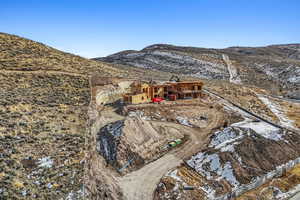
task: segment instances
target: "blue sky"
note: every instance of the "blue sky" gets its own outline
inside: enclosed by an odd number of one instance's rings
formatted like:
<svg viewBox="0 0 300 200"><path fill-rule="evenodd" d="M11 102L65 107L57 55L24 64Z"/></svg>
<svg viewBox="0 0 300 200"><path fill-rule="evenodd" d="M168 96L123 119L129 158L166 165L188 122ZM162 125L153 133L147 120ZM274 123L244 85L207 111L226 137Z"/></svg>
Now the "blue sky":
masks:
<svg viewBox="0 0 300 200"><path fill-rule="evenodd" d="M222 48L230 46L261 46L270 44L289 43L300 43L300 0L294 0L104 0L34 0L1 0L0 15L0 32L4 32L18 35L41 42L64 51L90 58L108 55L119 51L131 49L138 50L155 43L165 43L177 45L217 48Z"/></svg>

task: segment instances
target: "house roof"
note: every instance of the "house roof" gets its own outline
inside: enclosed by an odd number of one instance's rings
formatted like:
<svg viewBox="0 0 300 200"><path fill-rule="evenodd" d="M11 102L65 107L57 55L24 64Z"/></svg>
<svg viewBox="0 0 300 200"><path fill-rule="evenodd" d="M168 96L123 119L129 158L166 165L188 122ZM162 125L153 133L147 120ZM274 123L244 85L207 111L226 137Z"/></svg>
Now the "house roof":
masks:
<svg viewBox="0 0 300 200"><path fill-rule="evenodd" d="M152 85L155 86L160 87L164 86L173 85L188 84L194 84L203 85L203 82L201 81L182 81L178 82L166 82L159 84Z"/></svg>

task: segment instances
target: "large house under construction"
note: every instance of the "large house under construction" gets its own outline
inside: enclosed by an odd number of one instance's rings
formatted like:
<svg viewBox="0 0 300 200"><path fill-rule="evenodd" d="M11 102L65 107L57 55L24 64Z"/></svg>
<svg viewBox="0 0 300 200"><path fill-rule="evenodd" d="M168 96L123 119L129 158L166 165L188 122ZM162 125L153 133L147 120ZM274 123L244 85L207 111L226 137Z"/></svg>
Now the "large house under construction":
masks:
<svg viewBox="0 0 300 200"><path fill-rule="evenodd" d="M150 102L155 98L161 97L162 98L174 101L174 100L178 99L193 98L197 98L202 96L202 90L203 82L199 81L180 81L176 82L165 82L160 84L154 83L140 82L136 82L132 83L131 88L131 92L124 94L123 98L125 103L137 104L142 103L146 103Z"/></svg>

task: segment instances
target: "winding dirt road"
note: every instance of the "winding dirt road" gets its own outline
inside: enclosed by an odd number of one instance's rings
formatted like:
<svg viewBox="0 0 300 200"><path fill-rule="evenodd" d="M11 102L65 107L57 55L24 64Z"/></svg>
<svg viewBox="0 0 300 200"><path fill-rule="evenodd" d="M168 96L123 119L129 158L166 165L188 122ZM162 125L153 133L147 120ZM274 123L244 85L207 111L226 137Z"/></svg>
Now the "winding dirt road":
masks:
<svg viewBox="0 0 300 200"><path fill-rule="evenodd" d="M153 193L155 189L157 184L163 175L168 172L168 170L172 169L181 164L182 160L172 154L167 154L161 158L147 165L139 170L133 172L128 174L120 179L120 186L122 189L127 200L153 200Z"/></svg>

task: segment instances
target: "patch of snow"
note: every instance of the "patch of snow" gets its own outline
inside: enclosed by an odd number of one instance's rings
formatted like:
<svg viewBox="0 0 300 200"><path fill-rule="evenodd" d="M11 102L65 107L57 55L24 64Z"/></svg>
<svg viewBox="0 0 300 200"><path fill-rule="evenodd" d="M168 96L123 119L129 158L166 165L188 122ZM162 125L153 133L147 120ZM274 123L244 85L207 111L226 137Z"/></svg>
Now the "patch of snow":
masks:
<svg viewBox="0 0 300 200"><path fill-rule="evenodd" d="M47 186L47 188L51 189L53 186L51 183L48 183Z"/></svg>
<svg viewBox="0 0 300 200"><path fill-rule="evenodd" d="M139 110L135 111L130 111L128 114L129 117L140 117L140 118L144 116L144 112Z"/></svg>
<svg viewBox="0 0 300 200"><path fill-rule="evenodd" d="M209 147L214 147L215 149L219 149L226 146L226 145L242 138L243 138L243 133L242 135L240 130L237 135L237 131L233 131L235 130L231 127L226 127L224 130L215 132L211 141L209 145Z"/></svg>
<svg viewBox="0 0 300 200"><path fill-rule="evenodd" d="M233 173L233 169L232 168L231 163L228 162L223 165L225 166L222 166L220 162L219 155L217 154L212 154L200 153L195 156L194 156L189 160L187 162L188 165L193 168L199 173L204 176L208 180L216 179L217 180L225 179L226 180L234 187L235 187L241 184L236 180L236 179Z"/></svg>
<svg viewBox="0 0 300 200"><path fill-rule="evenodd" d="M49 157L45 157L38 160L40 161L36 162L38 163L38 167L49 168L51 168L53 165L53 160Z"/></svg>
<svg viewBox="0 0 300 200"><path fill-rule="evenodd" d="M239 113L242 117L247 118L251 118L251 115L244 111L233 105L227 101L223 99L222 99L210 92L209 93L206 89L206 93L207 92L211 95L219 99L220 100L219 102L223 104L223 108L227 111L233 112L235 113Z"/></svg>
<svg viewBox="0 0 300 200"><path fill-rule="evenodd" d="M288 192L288 193L292 198L289 199L291 200L298 200L300 197L300 184L298 184L298 185Z"/></svg>
<svg viewBox="0 0 300 200"><path fill-rule="evenodd" d="M199 188L206 193L207 197L210 199L215 199L215 195L216 191L210 187L208 186L210 185L203 185L205 186L200 186Z"/></svg>
<svg viewBox="0 0 300 200"><path fill-rule="evenodd" d="M238 155L240 154L236 153L234 155L235 157L238 161L241 166L245 166L242 161L242 158Z"/></svg>
<svg viewBox="0 0 300 200"><path fill-rule="evenodd" d="M181 183L184 187L185 186L188 184L184 182L186 181L183 181L177 174L178 170L176 168L175 170L169 171L166 176L166 177L170 177L174 179L175 181L176 179L176 182L174 188L173 187L172 191L178 193L176 199L180 200L179 199L181 198L181 192L179 192L180 186Z"/></svg>
<svg viewBox="0 0 300 200"><path fill-rule="evenodd" d="M102 144L104 148L104 154L108 157L109 157L110 151L108 150L109 146L108 148L108 143L106 139L107 138L103 138L102 140ZM99 148L96 150L99 150L100 153L100 146L99 144L98 146Z"/></svg>
<svg viewBox="0 0 300 200"><path fill-rule="evenodd" d="M289 169L300 162L300 158L276 167L277 168L261 176L255 178L248 184L241 185L234 174L234 170L231 162L221 163L219 155L220 152L230 152L239 163L241 166L246 167L237 151L235 153L235 145L239 144L242 138L247 135L253 137L251 129L267 139L278 141L279 140L283 140L283 135L280 129L274 127L264 122L255 122L251 119L247 118L243 122L239 122L234 124L230 127L225 128L224 130L215 132L211 139L209 147L219 151L215 153L199 152L186 162L192 168L208 180L225 180L233 187L231 192L227 194L216 197L215 191L208 186L209 185L198 187L207 194L208 199L227 199L232 195L239 195L244 192L258 187L275 176L284 173L282 172ZM286 195L280 194L285 197ZM294 195L297 192L293 192Z"/></svg>
<svg viewBox="0 0 300 200"><path fill-rule="evenodd" d="M37 180L37 181L32 182L37 185L41 185L40 181Z"/></svg>
<svg viewBox="0 0 300 200"><path fill-rule="evenodd" d="M235 176L234 176L232 167L230 162L226 162L223 168L220 168L217 172L217 173L220 177L216 180L221 180L222 178L228 181L232 186L236 187L240 185L241 184L237 181Z"/></svg>
<svg viewBox="0 0 300 200"><path fill-rule="evenodd" d="M82 199L86 194L84 190L84 187L83 187L77 191L73 191L69 192L66 198L64 199L67 200L73 200Z"/></svg>
<svg viewBox="0 0 300 200"><path fill-rule="evenodd" d="M181 54L176 54L171 52L161 51L156 50L151 53L154 55L165 56L176 59L182 59L185 57L189 58L188 57L190 56L179 55Z"/></svg>
<svg viewBox="0 0 300 200"><path fill-rule="evenodd" d="M225 146L220 149L221 152L235 152L234 145L232 144L228 144L230 145Z"/></svg>
<svg viewBox="0 0 300 200"><path fill-rule="evenodd" d="M287 79L289 82L294 83L300 83L300 76L298 77L291 77Z"/></svg>
<svg viewBox="0 0 300 200"><path fill-rule="evenodd" d="M76 196L76 195L72 190L69 194L68 192L68 197L67 195L66 200L74 200Z"/></svg>
<svg viewBox="0 0 300 200"><path fill-rule="evenodd" d="M177 116L176 119L180 124L191 127L193 126L189 123L188 119L183 117Z"/></svg>
<svg viewBox="0 0 300 200"><path fill-rule="evenodd" d="M22 196L26 196L27 194L27 190L24 190L21 192Z"/></svg>
<svg viewBox="0 0 300 200"><path fill-rule="evenodd" d="M228 55L222 54L222 57L227 66L229 74L230 74L230 79L228 80L232 83L239 84L241 84L241 80L238 74L236 67L233 65L232 64L232 63L229 58Z"/></svg>
<svg viewBox="0 0 300 200"><path fill-rule="evenodd" d="M182 179L178 176L177 175L178 170L176 169L172 171L167 174L166 176L168 176L176 180L177 181L182 182Z"/></svg>
<svg viewBox="0 0 300 200"><path fill-rule="evenodd" d="M131 58L129 57L133 58L145 55L145 53L128 53L130 54L126 54L122 56L128 57Z"/></svg>
<svg viewBox="0 0 300 200"><path fill-rule="evenodd" d="M275 187L272 187L272 188L275 192L275 193L274 197L278 200L284 200L288 199L293 200L298 200L300 196L300 184L296 186L290 190L286 192L282 192L279 188Z"/></svg>
<svg viewBox="0 0 300 200"><path fill-rule="evenodd" d="M121 136L122 132L122 128L124 125L124 121L120 120L118 121L117 121L113 123L111 123L106 126L106 130L112 135L116 137L117 137Z"/></svg>
<svg viewBox="0 0 300 200"><path fill-rule="evenodd" d="M274 102L273 102L268 98L262 95L258 95L259 99L276 115L282 125L288 127L295 128L294 125L294 121L289 119L282 110L281 106Z"/></svg>
<svg viewBox="0 0 300 200"><path fill-rule="evenodd" d="M133 117L140 118L144 120L147 120L148 121L153 119L149 116L146 116L143 111L138 110L136 111L130 111L128 114L129 117Z"/></svg>
<svg viewBox="0 0 300 200"><path fill-rule="evenodd" d="M253 120L246 118L244 121L232 124L231 126L235 127L248 128L252 129L253 130L260 135L266 138L267 139L278 141L283 140L283 137L282 132L280 129L269 124L261 121L257 122L253 122Z"/></svg>

